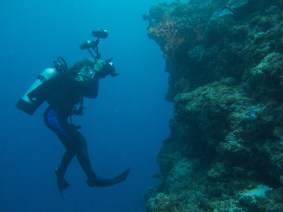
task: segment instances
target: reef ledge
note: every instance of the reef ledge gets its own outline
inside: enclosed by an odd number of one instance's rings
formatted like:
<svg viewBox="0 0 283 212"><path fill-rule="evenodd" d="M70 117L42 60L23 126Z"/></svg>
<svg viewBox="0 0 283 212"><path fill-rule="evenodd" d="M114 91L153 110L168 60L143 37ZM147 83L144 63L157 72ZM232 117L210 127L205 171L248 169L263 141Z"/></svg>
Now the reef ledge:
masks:
<svg viewBox="0 0 283 212"><path fill-rule="evenodd" d="M174 116L170 122L171 133L165 141L158 155L158 161L160 168L160 184L147 189L145 196L148 212L231 211L283 211L283 0L191 0L189 1L179 1L169 4L164 3L153 6L147 15L142 16L148 21L148 36L158 44L162 50L166 63L166 69L169 73L169 88L166 99L174 103Z"/></svg>

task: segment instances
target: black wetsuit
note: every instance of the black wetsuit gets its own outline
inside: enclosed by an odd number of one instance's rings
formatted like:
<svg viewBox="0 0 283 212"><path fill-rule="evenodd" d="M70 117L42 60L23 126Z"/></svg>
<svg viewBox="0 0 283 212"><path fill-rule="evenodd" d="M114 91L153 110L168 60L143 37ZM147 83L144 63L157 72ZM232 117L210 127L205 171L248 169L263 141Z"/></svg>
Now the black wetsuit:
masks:
<svg viewBox="0 0 283 212"><path fill-rule="evenodd" d="M30 97L45 98L49 104L47 109L44 114L44 121L48 128L55 133L62 143L66 150L63 156L60 164L56 170L58 188L62 191L68 187L69 185L64 178L67 168L74 157L76 157L81 167L85 173L88 179L87 182L89 186L109 186L124 181L127 177L130 170L129 168L114 178L110 179L105 179L97 176L92 169L91 163L89 158L86 140L79 130L78 127L69 121L70 116L74 113L75 106L80 103L80 102L84 96L91 98L97 98L99 80L97 77L88 83L80 82L76 81L72 75L68 74L62 74L46 82L44 86L40 87L30 94Z"/></svg>
<svg viewBox="0 0 283 212"><path fill-rule="evenodd" d="M75 125L71 123L69 123L66 116L61 114L55 107L49 106L45 112L44 116L44 120L47 127L55 133L65 147L66 151L63 156L60 166L58 168L60 171L60 175L64 176L68 166L73 158L76 157L80 165L86 174L89 178L93 175L92 170L88 154L86 141L83 135L80 133Z"/></svg>

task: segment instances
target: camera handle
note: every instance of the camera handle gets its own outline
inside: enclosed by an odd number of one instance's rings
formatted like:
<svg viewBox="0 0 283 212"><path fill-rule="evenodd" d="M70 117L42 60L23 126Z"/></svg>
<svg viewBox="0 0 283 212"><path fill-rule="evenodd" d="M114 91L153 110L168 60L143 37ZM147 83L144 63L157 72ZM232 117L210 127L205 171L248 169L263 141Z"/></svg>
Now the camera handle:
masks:
<svg viewBox="0 0 283 212"><path fill-rule="evenodd" d="M93 58L97 60L101 58L101 54L99 52L99 47L100 39L98 38L97 37L95 49L94 48L96 55L96 56L97 57Z"/></svg>
<svg viewBox="0 0 283 212"><path fill-rule="evenodd" d="M99 46L100 40L98 37L93 47L87 48L88 51L91 56L96 60L100 59L101 58L101 54L99 52ZM94 54L91 50L92 48L95 52L95 56Z"/></svg>

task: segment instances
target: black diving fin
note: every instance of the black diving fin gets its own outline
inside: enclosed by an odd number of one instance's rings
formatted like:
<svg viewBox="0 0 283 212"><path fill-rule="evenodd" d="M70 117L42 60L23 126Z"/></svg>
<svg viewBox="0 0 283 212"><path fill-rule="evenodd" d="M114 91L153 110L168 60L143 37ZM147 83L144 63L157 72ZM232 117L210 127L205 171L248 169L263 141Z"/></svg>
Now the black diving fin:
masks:
<svg viewBox="0 0 283 212"><path fill-rule="evenodd" d="M87 180L87 184L91 187L106 187L114 185L122 182L126 180L131 170L130 166L129 168L125 170L121 173L115 177L113 178L108 179L102 178L94 174L92 177Z"/></svg>

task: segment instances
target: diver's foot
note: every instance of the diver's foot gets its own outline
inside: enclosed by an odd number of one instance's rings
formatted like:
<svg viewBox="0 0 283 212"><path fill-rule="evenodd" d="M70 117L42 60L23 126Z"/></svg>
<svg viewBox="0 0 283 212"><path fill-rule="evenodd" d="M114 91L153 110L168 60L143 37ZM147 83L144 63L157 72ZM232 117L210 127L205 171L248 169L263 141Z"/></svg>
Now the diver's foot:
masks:
<svg viewBox="0 0 283 212"><path fill-rule="evenodd" d="M120 174L115 177L110 179L106 179L99 177L95 175L91 176L93 177L88 178L87 183L90 187L105 187L114 185L122 182L126 180L130 172L131 168L128 168Z"/></svg>
<svg viewBox="0 0 283 212"><path fill-rule="evenodd" d="M64 178L58 177L57 178L57 186L60 191L62 191L68 188L70 185Z"/></svg>
<svg viewBox="0 0 283 212"><path fill-rule="evenodd" d="M63 175L61 174L59 169L57 169L55 170L56 178L57 186L60 192L61 191L62 191L68 188L70 185L65 179Z"/></svg>

